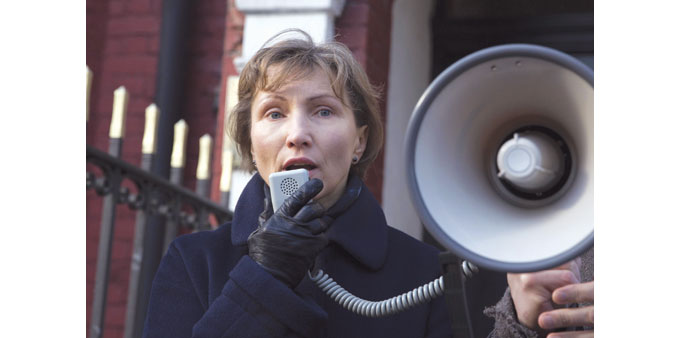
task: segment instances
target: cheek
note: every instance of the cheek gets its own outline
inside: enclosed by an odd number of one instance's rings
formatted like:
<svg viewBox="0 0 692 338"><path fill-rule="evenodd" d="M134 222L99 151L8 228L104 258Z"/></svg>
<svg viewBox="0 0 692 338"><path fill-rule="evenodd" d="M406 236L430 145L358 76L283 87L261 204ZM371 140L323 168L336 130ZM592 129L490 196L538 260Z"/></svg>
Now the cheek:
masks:
<svg viewBox="0 0 692 338"><path fill-rule="evenodd" d="M346 172L350 169L350 165L354 150L352 133L348 131L344 131L340 134L344 137L331 137L327 143L325 151L328 155L330 166L339 173Z"/></svg>
<svg viewBox="0 0 692 338"><path fill-rule="evenodd" d="M251 140L253 155L259 166L260 164L265 165L268 159L272 158L275 154L273 143L275 143L271 136L271 133L267 133L266 130L259 126L256 129L253 125L251 132Z"/></svg>

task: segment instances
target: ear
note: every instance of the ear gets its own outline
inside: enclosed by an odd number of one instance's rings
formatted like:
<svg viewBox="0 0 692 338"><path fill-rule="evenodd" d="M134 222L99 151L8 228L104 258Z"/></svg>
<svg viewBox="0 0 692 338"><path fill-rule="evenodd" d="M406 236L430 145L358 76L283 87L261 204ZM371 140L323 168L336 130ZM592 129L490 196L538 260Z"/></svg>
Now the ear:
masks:
<svg viewBox="0 0 692 338"><path fill-rule="evenodd" d="M359 160L362 156L367 147L368 134L367 131L368 126L364 125L357 128L357 136L354 151L354 155L358 156Z"/></svg>

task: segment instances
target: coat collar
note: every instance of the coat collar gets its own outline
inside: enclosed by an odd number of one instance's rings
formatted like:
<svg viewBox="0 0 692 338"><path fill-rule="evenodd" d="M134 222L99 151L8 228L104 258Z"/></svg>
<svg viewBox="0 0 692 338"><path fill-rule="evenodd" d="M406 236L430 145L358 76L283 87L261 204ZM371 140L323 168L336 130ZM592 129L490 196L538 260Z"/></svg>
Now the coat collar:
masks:
<svg viewBox="0 0 692 338"><path fill-rule="evenodd" d="M383 266L387 253L387 235L386 220L383 212L377 201L367 187L363 184L360 195L346 211L334 220L327 233L329 240L339 245L362 264L373 270L377 270ZM243 191L236 206L231 230L232 244L236 246L246 245L248 236L257 228L259 214L263 211L264 199L264 182L259 175L255 173ZM357 176L350 179L360 180Z"/></svg>

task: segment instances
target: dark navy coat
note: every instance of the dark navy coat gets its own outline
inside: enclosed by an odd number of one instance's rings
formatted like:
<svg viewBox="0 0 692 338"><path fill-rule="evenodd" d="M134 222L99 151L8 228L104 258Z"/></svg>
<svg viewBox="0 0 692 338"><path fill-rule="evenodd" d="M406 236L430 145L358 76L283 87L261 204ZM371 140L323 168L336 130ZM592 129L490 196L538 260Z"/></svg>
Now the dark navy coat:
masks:
<svg viewBox="0 0 692 338"><path fill-rule="evenodd" d="M451 337L451 327L443 297L394 315L380 318L368 318L351 313L333 301L308 278L303 279L295 290L291 290L264 270L247 256L247 237L257 226L259 213L263 210L264 184L259 175L255 175L244 190L237 205L233 221L213 231L200 232L179 237L171 245L161 263L152 286L150 302L143 337L413 337ZM360 195L350 208L333 222L327 233L330 243L317 258L316 265L353 294L368 300L382 300L407 292L440 276L437 250L387 225L383 212L373 195L364 185Z"/></svg>

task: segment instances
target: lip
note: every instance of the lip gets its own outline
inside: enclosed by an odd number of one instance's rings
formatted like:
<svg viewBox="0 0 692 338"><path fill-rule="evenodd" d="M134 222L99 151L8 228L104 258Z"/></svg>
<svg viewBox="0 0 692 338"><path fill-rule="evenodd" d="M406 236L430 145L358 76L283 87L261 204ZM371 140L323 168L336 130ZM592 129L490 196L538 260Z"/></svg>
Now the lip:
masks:
<svg viewBox="0 0 692 338"><path fill-rule="evenodd" d="M287 167L296 164L306 164L316 167L309 171L311 174L313 170L317 169L317 166L314 161L306 157L297 157L295 158L291 158L284 162L282 166L282 170L285 171Z"/></svg>

